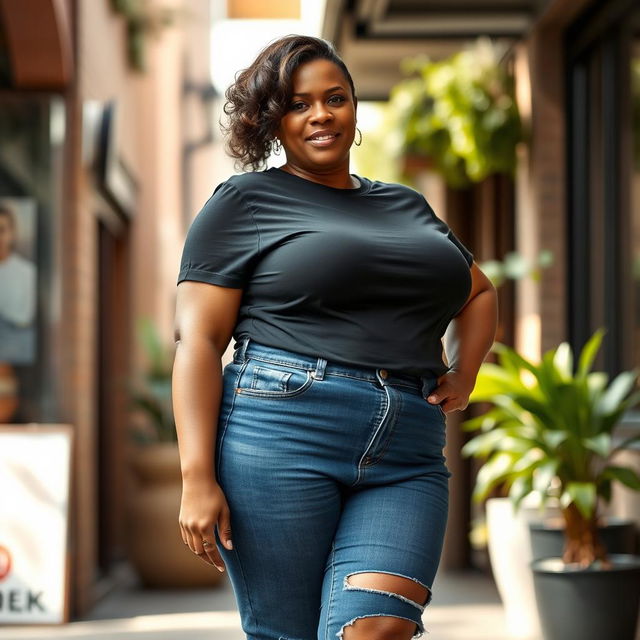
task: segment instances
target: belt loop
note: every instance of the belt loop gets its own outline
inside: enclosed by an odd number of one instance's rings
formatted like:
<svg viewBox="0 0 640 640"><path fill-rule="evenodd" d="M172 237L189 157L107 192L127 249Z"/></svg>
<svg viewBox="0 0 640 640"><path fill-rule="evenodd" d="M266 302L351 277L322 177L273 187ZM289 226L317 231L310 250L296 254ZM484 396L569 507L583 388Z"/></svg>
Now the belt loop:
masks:
<svg viewBox="0 0 640 640"><path fill-rule="evenodd" d="M250 339L248 335L243 342L240 348L239 356L241 362L245 362L246 358L246 351L250 341Z"/></svg>
<svg viewBox="0 0 640 640"><path fill-rule="evenodd" d="M321 357L318 357L315 370L312 374L312 377L317 380L321 380L324 378L325 370L327 364L327 360Z"/></svg>

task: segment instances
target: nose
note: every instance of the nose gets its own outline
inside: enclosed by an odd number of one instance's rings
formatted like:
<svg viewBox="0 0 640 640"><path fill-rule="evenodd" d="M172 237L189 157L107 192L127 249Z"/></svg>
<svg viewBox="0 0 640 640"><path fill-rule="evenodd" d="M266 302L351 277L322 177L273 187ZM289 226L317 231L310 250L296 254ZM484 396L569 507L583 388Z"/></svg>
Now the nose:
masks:
<svg viewBox="0 0 640 640"><path fill-rule="evenodd" d="M311 116L313 122L324 122L333 117L331 112L323 102L322 102L313 107L313 110Z"/></svg>

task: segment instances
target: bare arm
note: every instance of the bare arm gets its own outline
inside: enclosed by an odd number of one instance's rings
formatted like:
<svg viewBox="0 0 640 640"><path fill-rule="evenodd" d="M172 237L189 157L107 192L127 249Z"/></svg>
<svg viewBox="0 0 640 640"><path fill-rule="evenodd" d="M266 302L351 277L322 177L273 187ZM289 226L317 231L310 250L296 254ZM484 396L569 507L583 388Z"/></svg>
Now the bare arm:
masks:
<svg viewBox="0 0 640 640"><path fill-rule="evenodd" d="M445 349L450 369L442 378L443 382L428 398L429 402L440 403L445 412L464 409L468 404L468 398L474 386L478 371L494 341L498 324L498 312L497 293L492 283L474 262L471 268L472 284L471 291L465 304L461 310L451 321L445 334Z"/></svg>
<svg viewBox="0 0 640 640"><path fill-rule="evenodd" d="M222 371L221 358L229 343L236 321L243 289L227 288L200 282L184 281L178 285L176 304L175 329L176 349L172 375L172 398L183 481L183 493L180 518L183 541L197 554L219 567L224 566L214 544L203 549L202 540L212 541L213 526L217 522L221 540L230 539L230 528L226 501L215 479L214 464L214 449L222 390Z"/></svg>
<svg viewBox="0 0 640 640"><path fill-rule="evenodd" d="M498 324L498 312L497 293L492 283L474 262L471 269L472 281L472 289L465 305L462 309L452 320L445 336L445 347L451 368L464 373L475 381L479 369L494 341Z"/></svg>

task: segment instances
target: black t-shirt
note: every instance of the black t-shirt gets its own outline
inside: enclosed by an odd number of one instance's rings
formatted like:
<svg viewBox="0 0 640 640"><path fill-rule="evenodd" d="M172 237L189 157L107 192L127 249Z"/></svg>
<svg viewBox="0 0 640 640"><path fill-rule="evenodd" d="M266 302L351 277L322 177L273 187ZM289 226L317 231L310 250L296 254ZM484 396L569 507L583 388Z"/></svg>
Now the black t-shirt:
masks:
<svg viewBox="0 0 640 640"><path fill-rule="evenodd" d="M192 280L244 290L233 336L237 344L246 335L260 343L338 362L417 375L446 373L441 339L452 317L461 309L470 294L472 256L443 221L438 218L422 194L404 185L374 181L352 174L361 182L358 188L344 189L318 184L277 168L235 175L219 185L190 225L182 254L178 282Z"/></svg>

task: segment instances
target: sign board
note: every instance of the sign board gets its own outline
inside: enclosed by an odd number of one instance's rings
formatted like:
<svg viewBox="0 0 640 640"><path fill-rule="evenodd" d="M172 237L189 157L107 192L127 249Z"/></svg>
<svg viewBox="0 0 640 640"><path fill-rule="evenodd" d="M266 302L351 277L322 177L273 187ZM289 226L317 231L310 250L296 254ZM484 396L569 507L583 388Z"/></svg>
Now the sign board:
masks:
<svg viewBox="0 0 640 640"><path fill-rule="evenodd" d="M68 425L25 424L21 425L0 425L0 624L62 623L68 621L68 521L72 450L72 428Z"/></svg>

